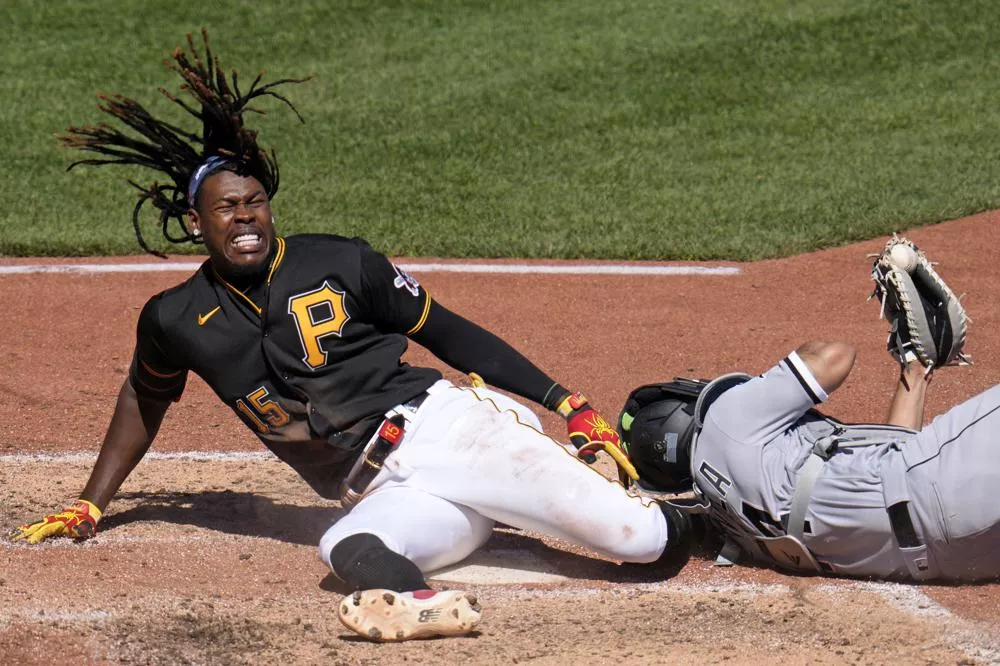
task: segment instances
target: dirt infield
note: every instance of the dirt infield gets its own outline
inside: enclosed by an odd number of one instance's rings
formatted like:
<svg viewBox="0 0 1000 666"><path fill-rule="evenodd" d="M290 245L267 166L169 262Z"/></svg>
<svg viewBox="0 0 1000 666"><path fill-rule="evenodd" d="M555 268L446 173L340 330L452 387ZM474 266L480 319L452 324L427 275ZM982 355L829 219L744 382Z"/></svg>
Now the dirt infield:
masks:
<svg viewBox="0 0 1000 666"><path fill-rule="evenodd" d="M341 509L315 496L287 467L275 461L194 376L182 401L169 412L151 455L138 467L109 508L98 537L81 545L59 539L36 547L0 543L0 664L182 664L597 663L622 660L638 663L1000 663L1000 583L971 586L913 586L790 576L748 567L718 567L696 558L673 580L592 558L576 547L509 529L500 529L469 567L441 577L441 585L468 587L481 598L486 614L479 634L466 638L374 646L348 634L335 617L341 591L316 556L315 543ZM583 388L602 411L615 414L631 387L676 376L709 377L732 370L761 372L807 338L846 340L859 348L856 369L825 410L845 420L876 421L884 417L897 368L884 350L885 326L869 301L868 254L881 248L882 239L783 260L739 264L736 276L482 275L413 271L436 299L498 333L567 385ZM0 340L6 362L0 380L0 410L7 415L0 440L0 528L6 530L75 499L89 471L128 366L139 309L149 296L184 279L184 273L45 274L0 275ZM928 401L928 417L996 383L1000 377L1000 311L995 305L1000 279L994 260L1000 214L986 214L910 232L964 299L973 321L968 348L976 365L937 372ZM412 348L407 361L443 367L420 348ZM556 417L541 413L546 428L561 432ZM53 261L0 259L0 266ZM499 584L497 562L505 562L510 575Z"/></svg>

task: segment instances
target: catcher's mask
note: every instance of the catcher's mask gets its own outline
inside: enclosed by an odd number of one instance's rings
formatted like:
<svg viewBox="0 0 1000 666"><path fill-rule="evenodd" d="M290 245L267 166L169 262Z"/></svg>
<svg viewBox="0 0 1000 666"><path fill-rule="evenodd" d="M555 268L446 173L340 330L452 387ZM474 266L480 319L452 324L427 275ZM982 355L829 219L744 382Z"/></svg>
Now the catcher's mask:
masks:
<svg viewBox="0 0 1000 666"><path fill-rule="evenodd" d="M629 457L644 484L665 492L680 492L690 490L693 483L691 464L692 444L712 401L728 389L747 380L750 376L740 373L732 373L710 381L676 378L671 382L641 386L629 394L618 421L618 432L626 446Z"/></svg>

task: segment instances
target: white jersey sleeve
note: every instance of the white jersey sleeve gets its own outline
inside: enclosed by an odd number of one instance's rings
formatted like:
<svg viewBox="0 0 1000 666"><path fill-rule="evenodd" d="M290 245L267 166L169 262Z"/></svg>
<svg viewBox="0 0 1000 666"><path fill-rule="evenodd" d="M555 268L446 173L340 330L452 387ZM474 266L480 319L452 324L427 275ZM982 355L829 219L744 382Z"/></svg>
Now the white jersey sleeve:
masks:
<svg viewBox="0 0 1000 666"><path fill-rule="evenodd" d="M779 363L761 375L726 391L712 404L706 417L720 431L733 441L749 443L765 443L786 431L811 408L827 399L827 395L808 366L794 350Z"/></svg>

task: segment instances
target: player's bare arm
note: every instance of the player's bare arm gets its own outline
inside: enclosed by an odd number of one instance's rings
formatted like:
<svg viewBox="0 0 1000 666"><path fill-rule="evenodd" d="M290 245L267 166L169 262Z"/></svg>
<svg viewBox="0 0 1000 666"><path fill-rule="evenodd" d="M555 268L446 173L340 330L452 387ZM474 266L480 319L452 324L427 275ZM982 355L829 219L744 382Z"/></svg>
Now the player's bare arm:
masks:
<svg viewBox="0 0 1000 666"><path fill-rule="evenodd" d="M919 431L922 425L926 391L933 374L926 371L925 367L916 359L901 367L900 375L890 407L886 423Z"/></svg>
<svg viewBox="0 0 1000 666"><path fill-rule="evenodd" d="M927 385L932 376L919 361L913 360L902 366L899 378L886 421L887 424L918 430L921 426ZM855 349L846 343L834 342L811 341L802 345L796 352L806 363L819 383L828 394L840 386L852 370L855 359Z"/></svg>
<svg viewBox="0 0 1000 666"><path fill-rule="evenodd" d="M78 499L61 512L49 515L34 523L20 527L13 532L12 538L30 543L38 543L50 537L63 536L82 538L93 536L104 509L124 481L148 450L158 430L170 402L154 400L137 395L127 378L121 388L113 415L96 462L88 481Z"/></svg>
<svg viewBox="0 0 1000 666"><path fill-rule="evenodd" d="M914 360L901 367L901 372L886 421L887 424L918 430L921 426L927 385L932 376L919 361ZM855 349L846 343L834 342L811 341L804 344L796 351L813 373L816 379L828 394L840 386L852 370L855 359Z"/></svg>
<svg viewBox="0 0 1000 666"><path fill-rule="evenodd" d="M799 357L806 363L816 380L828 395L838 388L852 371L856 356L856 349L851 345L839 342L809 341L800 346L796 351Z"/></svg>
<svg viewBox="0 0 1000 666"><path fill-rule="evenodd" d="M127 378L121 388L113 415L93 470L81 494L81 498L88 500L103 510L124 481L148 450L159 429L170 402L158 401L136 394Z"/></svg>

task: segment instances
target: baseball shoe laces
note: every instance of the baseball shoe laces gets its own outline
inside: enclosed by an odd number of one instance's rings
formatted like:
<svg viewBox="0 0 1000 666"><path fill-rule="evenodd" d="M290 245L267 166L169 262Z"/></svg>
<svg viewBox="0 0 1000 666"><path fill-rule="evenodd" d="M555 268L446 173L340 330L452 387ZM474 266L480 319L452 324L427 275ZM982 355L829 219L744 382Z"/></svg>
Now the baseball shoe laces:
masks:
<svg viewBox="0 0 1000 666"><path fill-rule="evenodd" d="M339 605L339 618L345 626L360 635L374 641L386 642L443 636L457 636L471 633L480 622L482 609L475 596L458 590L444 591L423 590L402 593L383 589L358 591L345 597Z"/></svg>

